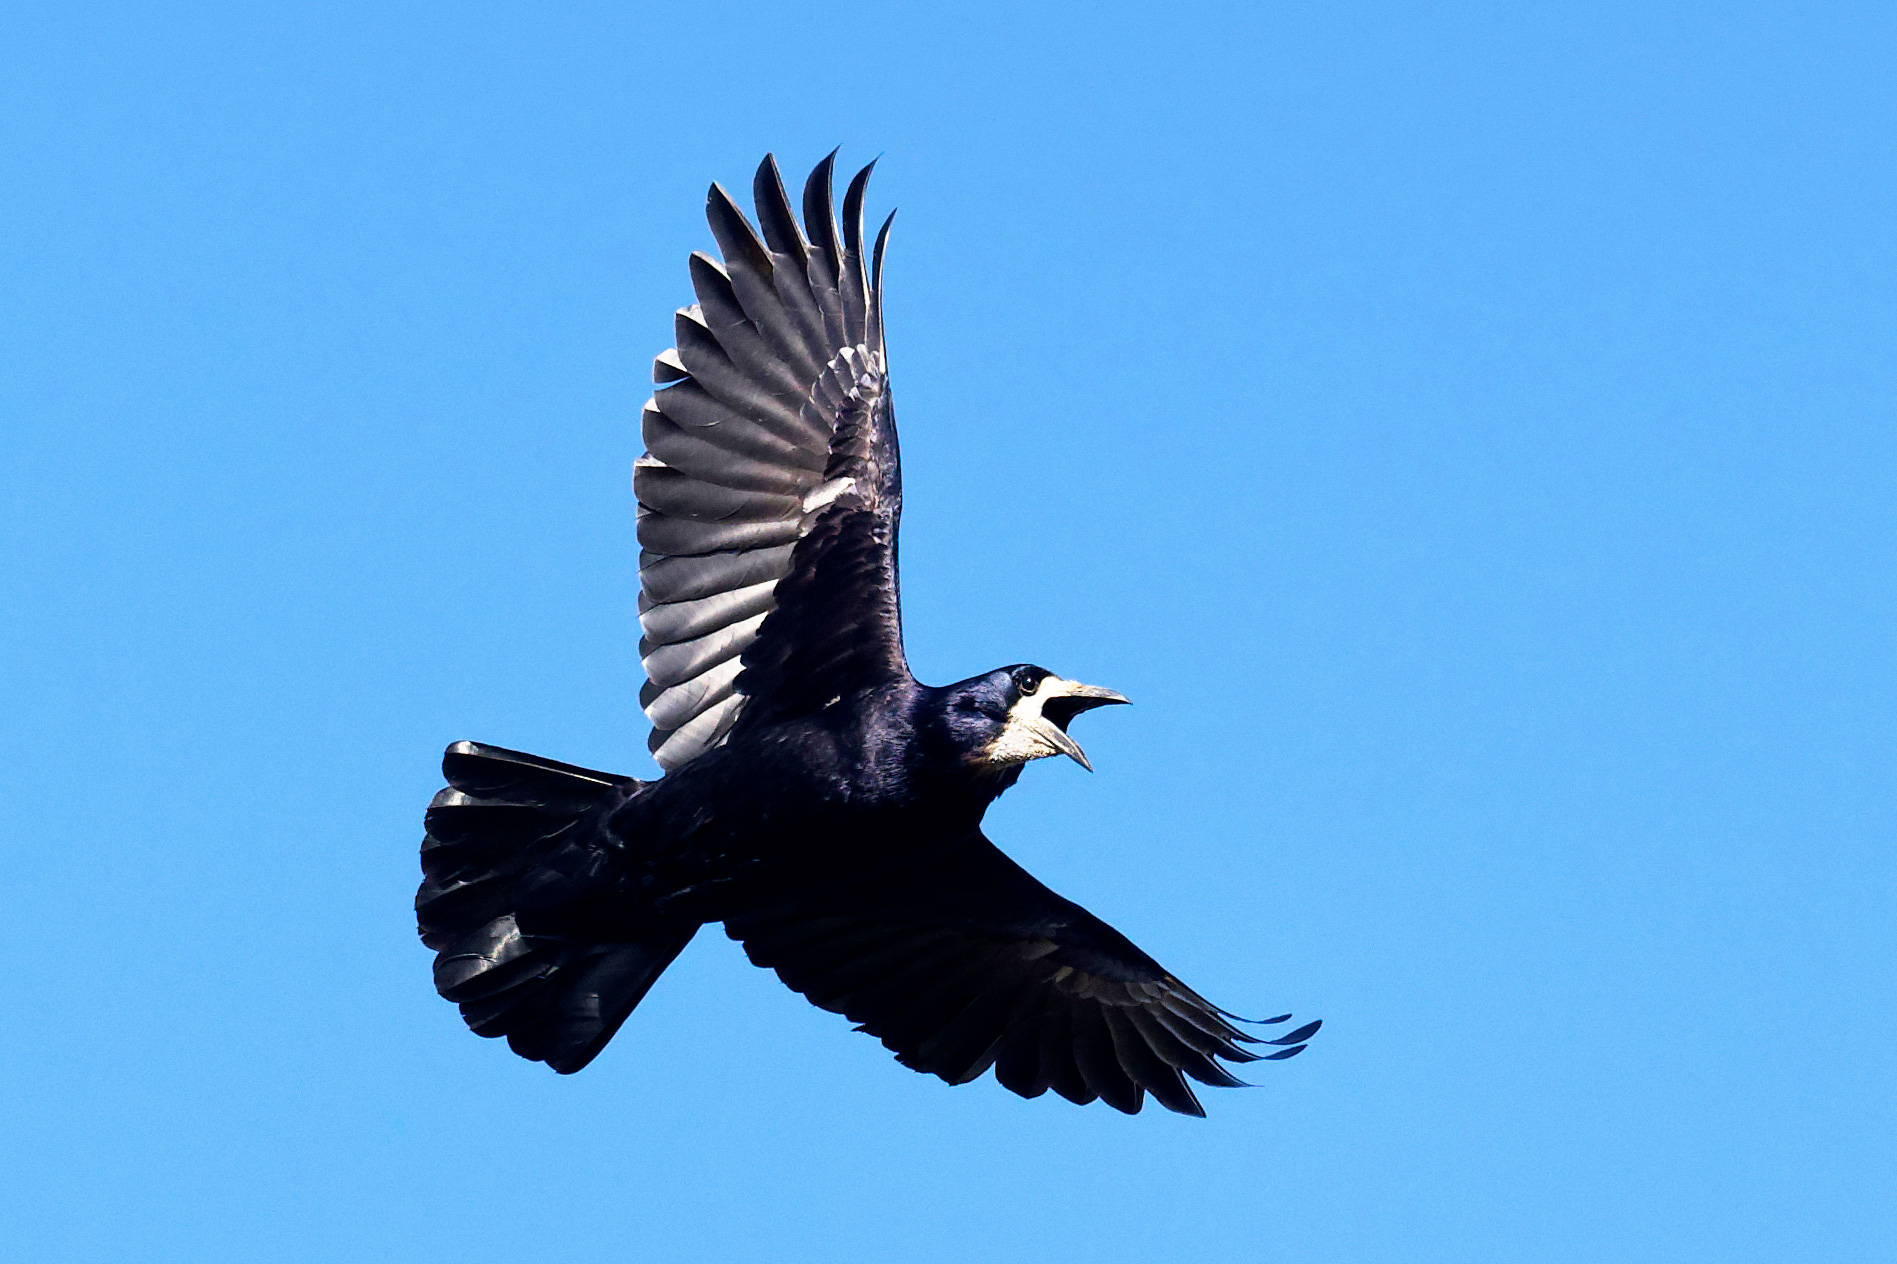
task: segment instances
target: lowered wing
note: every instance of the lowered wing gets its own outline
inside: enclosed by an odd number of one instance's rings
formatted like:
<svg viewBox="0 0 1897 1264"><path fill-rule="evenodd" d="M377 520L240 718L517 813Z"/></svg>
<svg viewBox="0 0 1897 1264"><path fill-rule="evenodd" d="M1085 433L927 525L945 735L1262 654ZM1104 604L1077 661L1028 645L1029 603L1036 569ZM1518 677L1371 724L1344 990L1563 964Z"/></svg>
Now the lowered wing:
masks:
<svg viewBox="0 0 1897 1264"><path fill-rule="evenodd" d="M1174 1112L1204 1115L1186 1077L1220 1087L1242 1084L1221 1064L1293 1057L1320 1026L1314 1021L1267 1043L1238 1029L1232 1016L1205 1001L1111 927L1040 884L975 830L938 850L900 855L883 868L787 894L777 903L725 922L755 964L775 969L785 983L824 1009L843 1014L883 1042L906 1065L957 1084L975 1080L991 1067L1005 1088L1029 1098L1051 1089L1078 1104L1101 1100L1134 1114L1148 1092ZM1262 1043L1277 1047L1265 1055L1241 1047Z"/></svg>
<svg viewBox="0 0 1897 1264"><path fill-rule="evenodd" d="M813 170L804 190L804 226L800 230L773 158L766 157L753 182L760 236L723 188L712 185L706 212L724 260L694 252L690 268L698 302L676 314L677 347L656 357L654 380L666 385L645 406L642 422L647 452L633 469L639 506L641 658L648 680L640 699L653 726L650 748L661 767L673 770L723 740L747 709L789 714L880 679L905 677L895 576L895 537L900 508L900 478L881 321L880 276L889 223L885 221L869 261L863 249L862 204L870 167L855 176L845 197L841 231L830 203L834 154Z"/></svg>

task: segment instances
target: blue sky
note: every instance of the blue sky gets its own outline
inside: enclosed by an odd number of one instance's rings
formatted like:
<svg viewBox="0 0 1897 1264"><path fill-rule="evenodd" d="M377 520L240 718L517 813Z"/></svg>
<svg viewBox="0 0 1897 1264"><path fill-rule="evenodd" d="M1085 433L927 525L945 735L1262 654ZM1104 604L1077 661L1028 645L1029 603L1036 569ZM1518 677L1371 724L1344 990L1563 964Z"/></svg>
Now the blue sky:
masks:
<svg viewBox="0 0 1897 1264"><path fill-rule="evenodd" d="M1897 1046L1892 779L1897 18L1877 4L969 5L931 15L881 6L145 5L9 9L0 62L0 768L12 967L0 975L0 1215L13 1258L50 1261L499 1259L776 1261L1879 1261L1897 1258ZM1207 1101L1209 1121L1117 1113L917 1077L706 933L589 1071L563 1079L470 1035L432 991L410 912L421 818L445 743L467 737L649 776L636 695L631 465L650 355L667 345L711 178L738 189L767 148L798 172L839 143L847 165L881 154L871 210L900 204L886 300L908 496L902 556L911 661L936 683L1026 658L1135 698L1076 726L1100 772L1039 764L988 818L999 843L1227 1007L1325 1017L1311 1050Z"/></svg>

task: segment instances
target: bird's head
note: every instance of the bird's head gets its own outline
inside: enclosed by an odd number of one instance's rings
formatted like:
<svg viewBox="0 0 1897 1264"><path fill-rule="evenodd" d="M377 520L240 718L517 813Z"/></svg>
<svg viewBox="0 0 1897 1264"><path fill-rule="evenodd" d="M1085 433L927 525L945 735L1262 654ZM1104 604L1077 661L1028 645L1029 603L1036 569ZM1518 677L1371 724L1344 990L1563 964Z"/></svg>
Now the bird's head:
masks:
<svg viewBox="0 0 1897 1264"><path fill-rule="evenodd" d="M1080 713L1104 705L1128 703L1128 699L1115 691L1064 679L1038 666L1022 664L996 670L946 688L940 721L952 745L966 765L984 774L1015 773L1027 761L1065 753L1091 772L1091 765L1079 744L1067 732L1067 725Z"/></svg>

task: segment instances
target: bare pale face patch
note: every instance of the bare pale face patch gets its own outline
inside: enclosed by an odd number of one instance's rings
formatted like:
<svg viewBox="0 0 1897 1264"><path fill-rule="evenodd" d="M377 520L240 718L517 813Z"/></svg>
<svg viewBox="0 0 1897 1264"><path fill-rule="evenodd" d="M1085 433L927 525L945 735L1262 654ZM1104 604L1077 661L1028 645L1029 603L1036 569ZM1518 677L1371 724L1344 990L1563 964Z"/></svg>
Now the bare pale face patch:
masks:
<svg viewBox="0 0 1897 1264"><path fill-rule="evenodd" d="M1114 691L1049 675L1041 678L1032 692L1023 694L1010 709L1002 731L980 756L981 762L996 766L1014 766L1036 759L1065 754L1091 771L1091 765L1081 747L1065 730L1065 725L1079 712L1103 705L1128 703L1128 699Z"/></svg>

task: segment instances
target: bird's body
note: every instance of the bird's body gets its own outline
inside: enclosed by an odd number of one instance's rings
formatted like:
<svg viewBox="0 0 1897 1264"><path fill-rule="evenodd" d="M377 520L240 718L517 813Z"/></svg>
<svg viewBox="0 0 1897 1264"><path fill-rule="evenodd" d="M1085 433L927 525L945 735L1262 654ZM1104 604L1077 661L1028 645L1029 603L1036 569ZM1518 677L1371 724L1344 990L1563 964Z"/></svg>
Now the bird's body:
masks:
<svg viewBox="0 0 1897 1264"><path fill-rule="evenodd" d="M725 262L692 256L699 306L679 312L679 348L659 356L644 425L648 453L634 468L640 512L643 695L662 778L648 783L471 743L456 743L443 761L449 785L430 807L417 912L424 941L437 950L436 985L474 1028L564 1072L587 1065L702 924L717 923L812 1003L847 1014L911 1066L959 1084L988 1070L1025 1097L1047 1090L1136 1112L1147 1091L1178 1112L1202 1113L1184 1078L1236 1085L1220 1064L1296 1054L1317 1024L1289 1033L1268 1056L1245 1051L1252 1038L1104 923L1038 883L981 835L983 813L1033 759L1063 754L1088 762L1066 727L1079 712L1126 699L1022 663L938 688L915 681L903 655L895 571L902 482L882 337L880 278L887 222L867 267L860 224L867 168L851 184L838 234L826 158L804 190L805 238L768 157L755 182L761 238L717 185L707 207Z"/></svg>
<svg viewBox="0 0 1897 1264"><path fill-rule="evenodd" d="M815 715L777 723L744 744L718 746L631 797L603 823L615 846L653 861L652 888L664 908L687 906L704 922L722 921L794 875L899 857L977 826L987 803L957 787L933 783L917 754L915 714L920 689L891 686L865 692Z"/></svg>

